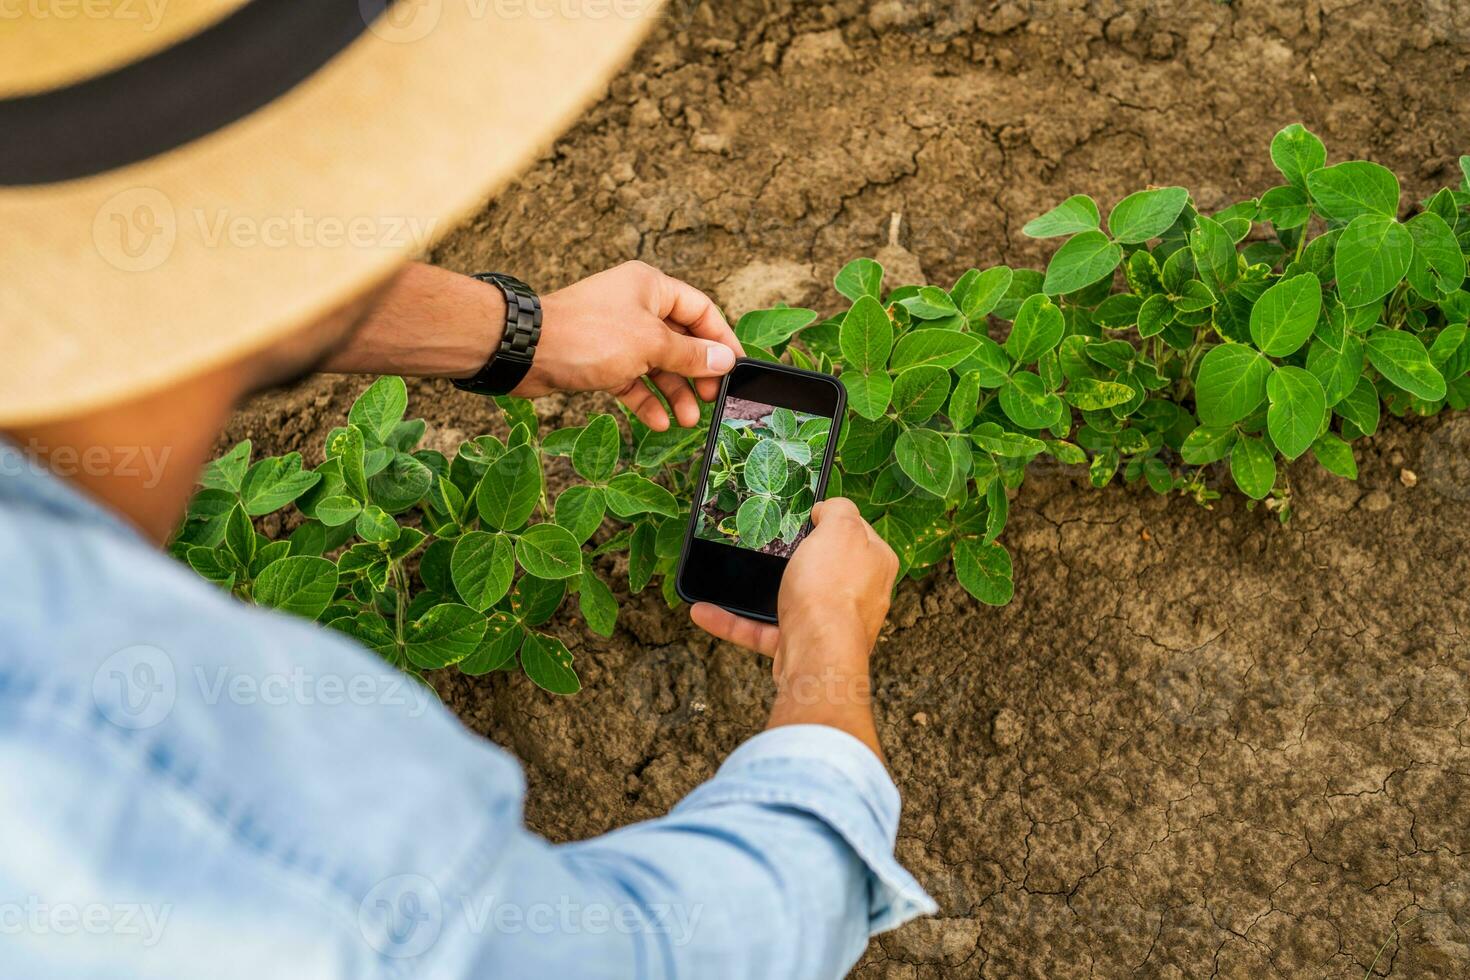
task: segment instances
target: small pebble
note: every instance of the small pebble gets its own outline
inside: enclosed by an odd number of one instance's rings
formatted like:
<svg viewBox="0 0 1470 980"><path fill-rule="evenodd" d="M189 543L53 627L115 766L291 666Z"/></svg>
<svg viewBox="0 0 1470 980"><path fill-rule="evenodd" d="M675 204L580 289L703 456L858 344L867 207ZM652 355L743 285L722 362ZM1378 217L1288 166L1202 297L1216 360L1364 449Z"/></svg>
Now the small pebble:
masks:
<svg viewBox="0 0 1470 980"><path fill-rule="evenodd" d="M1371 512L1380 512L1387 509L1391 504L1391 498L1384 490L1373 490L1366 494L1360 502L1361 509Z"/></svg>
<svg viewBox="0 0 1470 980"><path fill-rule="evenodd" d="M1403 486L1411 488L1417 485L1418 479L1417 474L1411 470L1405 468L1400 470L1399 479Z"/></svg>
<svg viewBox="0 0 1470 980"><path fill-rule="evenodd" d="M929 717L926 712L921 711L916 713L912 716L912 721L922 727L927 727L929 721Z"/></svg>

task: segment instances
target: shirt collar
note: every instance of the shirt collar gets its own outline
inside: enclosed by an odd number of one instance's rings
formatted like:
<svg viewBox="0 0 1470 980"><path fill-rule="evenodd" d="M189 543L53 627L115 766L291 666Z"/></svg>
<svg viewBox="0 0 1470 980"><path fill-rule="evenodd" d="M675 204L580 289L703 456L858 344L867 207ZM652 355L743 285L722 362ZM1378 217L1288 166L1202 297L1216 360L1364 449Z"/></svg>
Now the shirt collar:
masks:
<svg viewBox="0 0 1470 980"><path fill-rule="evenodd" d="M142 541L143 537L137 529L118 515L46 468L35 456L4 437L0 437L0 509L36 510L58 517L71 524L94 527Z"/></svg>

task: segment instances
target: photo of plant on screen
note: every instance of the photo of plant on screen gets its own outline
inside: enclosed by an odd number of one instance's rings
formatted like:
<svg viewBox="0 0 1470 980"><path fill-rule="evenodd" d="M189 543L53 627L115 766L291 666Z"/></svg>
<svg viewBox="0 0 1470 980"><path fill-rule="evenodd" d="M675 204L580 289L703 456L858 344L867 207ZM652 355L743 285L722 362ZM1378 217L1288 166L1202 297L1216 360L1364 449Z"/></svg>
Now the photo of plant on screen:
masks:
<svg viewBox="0 0 1470 980"><path fill-rule="evenodd" d="M728 398L725 406L696 530L696 536L783 557L789 557L807 530L832 424L831 419L740 398Z"/></svg>

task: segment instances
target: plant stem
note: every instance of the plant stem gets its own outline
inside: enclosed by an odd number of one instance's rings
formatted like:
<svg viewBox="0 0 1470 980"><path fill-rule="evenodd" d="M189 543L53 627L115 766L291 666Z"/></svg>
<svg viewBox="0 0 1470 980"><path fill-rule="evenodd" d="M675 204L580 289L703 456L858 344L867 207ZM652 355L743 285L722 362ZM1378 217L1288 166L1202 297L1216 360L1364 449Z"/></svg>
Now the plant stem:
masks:
<svg viewBox="0 0 1470 980"><path fill-rule="evenodd" d="M395 617L394 630L400 655L405 647L404 627L406 618L406 598L407 586L406 577L397 561L390 560L389 566L390 576L395 588Z"/></svg>

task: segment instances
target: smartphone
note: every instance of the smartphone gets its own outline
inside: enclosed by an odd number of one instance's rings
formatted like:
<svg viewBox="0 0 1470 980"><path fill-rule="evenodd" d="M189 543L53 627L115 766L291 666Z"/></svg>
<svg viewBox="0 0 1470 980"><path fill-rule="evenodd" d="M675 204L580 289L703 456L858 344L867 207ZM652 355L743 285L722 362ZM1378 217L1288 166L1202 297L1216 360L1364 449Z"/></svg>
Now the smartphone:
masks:
<svg viewBox="0 0 1470 980"><path fill-rule="evenodd" d="M810 528L810 510L824 497L846 404L845 388L832 376L758 360L739 359L723 381L713 413L702 466L676 577L676 593L687 602L712 602L745 617L776 623L777 599L786 563Z"/></svg>

